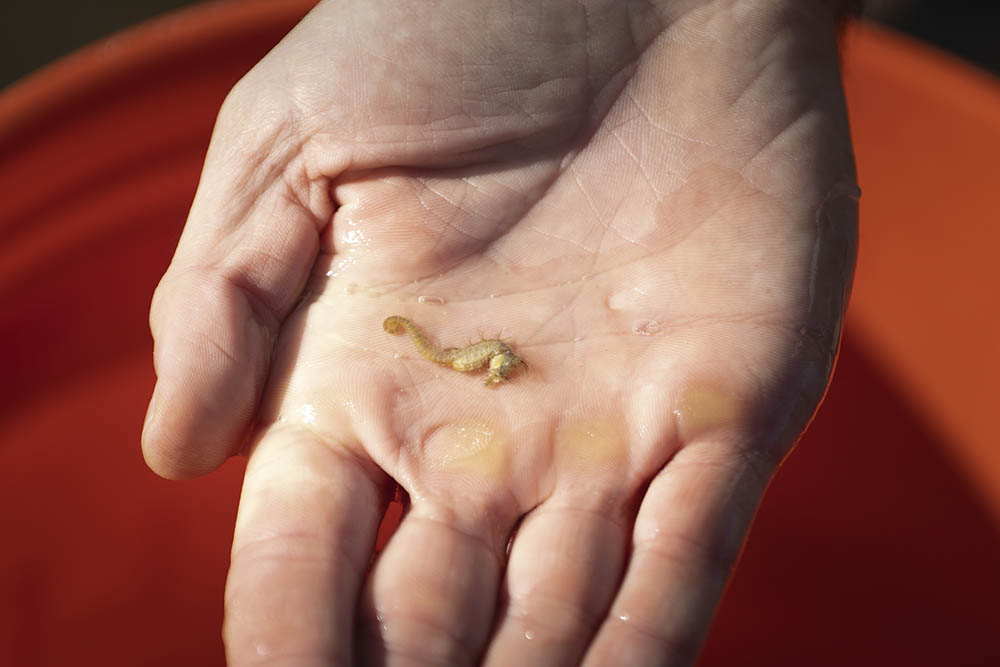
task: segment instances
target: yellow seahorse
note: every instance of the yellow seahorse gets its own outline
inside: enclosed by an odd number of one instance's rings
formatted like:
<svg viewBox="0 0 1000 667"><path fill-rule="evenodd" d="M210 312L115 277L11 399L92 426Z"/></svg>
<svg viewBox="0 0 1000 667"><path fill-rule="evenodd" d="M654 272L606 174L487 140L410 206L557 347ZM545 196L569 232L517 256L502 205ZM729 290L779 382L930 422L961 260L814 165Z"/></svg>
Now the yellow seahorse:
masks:
<svg viewBox="0 0 1000 667"><path fill-rule="evenodd" d="M384 319L383 329L390 334L408 333L418 351L426 358L436 363L448 366L457 371L466 372L476 370L488 362L489 370L485 383L487 387L502 383L519 366L528 367L522 358L517 356L506 343L498 339L482 340L462 348L441 348L429 340L424 332L411 321L403 317L395 315Z"/></svg>

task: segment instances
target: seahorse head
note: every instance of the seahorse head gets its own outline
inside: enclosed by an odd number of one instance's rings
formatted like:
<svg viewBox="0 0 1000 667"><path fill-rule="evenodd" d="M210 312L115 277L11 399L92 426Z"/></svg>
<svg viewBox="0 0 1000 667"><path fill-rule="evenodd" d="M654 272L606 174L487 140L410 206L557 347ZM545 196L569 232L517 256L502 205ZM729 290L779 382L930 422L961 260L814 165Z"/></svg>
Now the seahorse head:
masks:
<svg viewBox="0 0 1000 667"><path fill-rule="evenodd" d="M486 381L487 386L498 384L506 380L510 373L520 366L527 367L526 362L512 352L508 350L495 355L490 359L489 366L489 371Z"/></svg>

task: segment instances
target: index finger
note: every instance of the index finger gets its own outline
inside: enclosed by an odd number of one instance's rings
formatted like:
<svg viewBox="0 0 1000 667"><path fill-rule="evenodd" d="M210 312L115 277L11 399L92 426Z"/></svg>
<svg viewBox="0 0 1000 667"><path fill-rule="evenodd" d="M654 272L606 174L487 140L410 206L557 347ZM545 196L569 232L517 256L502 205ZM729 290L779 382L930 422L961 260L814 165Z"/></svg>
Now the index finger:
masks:
<svg viewBox="0 0 1000 667"><path fill-rule="evenodd" d="M371 463L354 453L349 443L325 443L304 429L283 426L270 428L255 447L248 464L233 541L232 559L226 589L226 612L224 634L229 665L267 664L348 666L354 663L354 618L361 586L373 551L378 524L388 501L388 479Z"/></svg>

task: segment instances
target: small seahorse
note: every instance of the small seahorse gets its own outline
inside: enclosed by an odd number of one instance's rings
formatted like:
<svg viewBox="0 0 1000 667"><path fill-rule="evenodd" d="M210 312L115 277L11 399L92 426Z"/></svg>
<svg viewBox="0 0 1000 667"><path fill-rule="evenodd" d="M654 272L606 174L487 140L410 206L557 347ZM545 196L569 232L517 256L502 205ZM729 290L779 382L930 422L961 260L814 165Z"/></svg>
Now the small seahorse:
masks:
<svg viewBox="0 0 1000 667"><path fill-rule="evenodd" d="M457 371L465 372L475 370L488 363L489 371L485 382L486 386L492 386L505 381L510 373L519 366L528 367L523 359L514 354L510 347L500 339L489 339L470 344L463 348L441 348L433 343L419 327L406 318L394 315L384 319L383 329L390 334L408 333L418 351L426 358L436 363L448 366Z"/></svg>

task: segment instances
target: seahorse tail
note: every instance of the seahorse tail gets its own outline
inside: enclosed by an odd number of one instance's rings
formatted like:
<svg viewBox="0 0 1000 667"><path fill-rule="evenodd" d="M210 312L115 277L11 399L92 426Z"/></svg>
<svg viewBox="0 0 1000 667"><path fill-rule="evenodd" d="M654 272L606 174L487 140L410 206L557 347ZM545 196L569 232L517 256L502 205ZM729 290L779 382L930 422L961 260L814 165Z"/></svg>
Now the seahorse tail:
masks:
<svg viewBox="0 0 1000 667"><path fill-rule="evenodd" d="M394 315L385 319L383 323L383 328L387 333L396 334L403 332L408 322L404 317Z"/></svg>
<svg viewBox="0 0 1000 667"><path fill-rule="evenodd" d="M443 351L431 342L420 328L406 318L399 316L389 316L383 323L384 330L391 334L401 333L405 330L419 353L430 360L439 363L450 363L454 351L450 349Z"/></svg>

